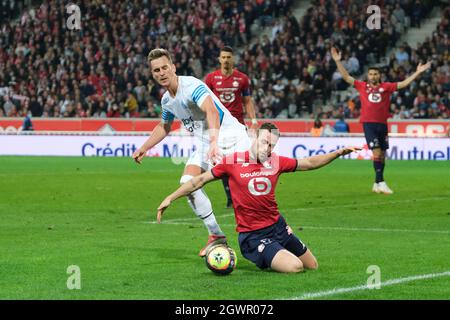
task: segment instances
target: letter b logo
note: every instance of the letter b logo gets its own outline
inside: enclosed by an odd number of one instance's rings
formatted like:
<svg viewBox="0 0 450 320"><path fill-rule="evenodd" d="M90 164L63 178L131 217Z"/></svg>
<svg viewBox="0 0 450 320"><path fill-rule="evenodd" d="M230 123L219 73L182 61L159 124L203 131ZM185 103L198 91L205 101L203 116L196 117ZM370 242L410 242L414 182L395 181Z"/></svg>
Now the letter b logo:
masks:
<svg viewBox="0 0 450 320"><path fill-rule="evenodd" d="M249 192L255 196L266 195L271 191L271 182L268 178L264 177L257 177L259 178L254 178L249 181L248 186Z"/></svg>

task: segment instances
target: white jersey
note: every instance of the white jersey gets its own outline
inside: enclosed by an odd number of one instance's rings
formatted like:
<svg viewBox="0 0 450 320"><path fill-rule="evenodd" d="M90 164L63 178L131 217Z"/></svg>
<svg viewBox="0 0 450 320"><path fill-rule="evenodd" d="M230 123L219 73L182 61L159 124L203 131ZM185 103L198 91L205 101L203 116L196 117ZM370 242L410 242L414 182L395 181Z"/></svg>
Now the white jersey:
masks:
<svg viewBox="0 0 450 320"><path fill-rule="evenodd" d="M209 144L210 140L206 118L206 114L200 107L208 95L212 98L215 106L219 112L220 128L218 142L218 147L227 147L237 143L244 133L246 136L245 126L240 123L228 110L220 101L216 95L211 91L203 81L191 76L178 76L178 86L176 96L173 98L167 90L161 99L162 111L162 123L168 123L173 121L175 117L181 120L186 130L194 134L203 143Z"/></svg>

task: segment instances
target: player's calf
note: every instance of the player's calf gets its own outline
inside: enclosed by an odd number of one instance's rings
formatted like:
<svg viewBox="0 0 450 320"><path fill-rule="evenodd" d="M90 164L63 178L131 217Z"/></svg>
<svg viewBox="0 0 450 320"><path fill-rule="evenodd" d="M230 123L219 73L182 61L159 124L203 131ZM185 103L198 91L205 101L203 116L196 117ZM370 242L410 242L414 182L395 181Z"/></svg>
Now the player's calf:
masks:
<svg viewBox="0 0 450 320"><path fill-rule="evenodd" d="M302 262L305 269L313 270L317 270L318 268L318 264L317 260L310 250L308 249L303 255L299 256L299 258Z"/></svg>

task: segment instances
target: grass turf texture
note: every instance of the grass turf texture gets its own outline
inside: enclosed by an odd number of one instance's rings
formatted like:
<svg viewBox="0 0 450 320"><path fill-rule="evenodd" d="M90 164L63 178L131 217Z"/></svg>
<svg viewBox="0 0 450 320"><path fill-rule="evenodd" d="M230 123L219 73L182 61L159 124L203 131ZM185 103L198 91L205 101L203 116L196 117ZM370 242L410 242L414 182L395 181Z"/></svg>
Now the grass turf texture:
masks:
<svg viewBox="0 0 450 320"><path fill-rule="evenodd" d="M140 167L127 158L4 157L0 157L0 299L280 299L300 297L305 294L366 284L369 275L366 270L369 265L379 265L382 281L410 276L450 271L450 162L414 161L389 161L384 175L395 194L390 196L373 194L371 190L373 179L372 163L365 161L339 160L317 171L284 174L280 179L276 193L280 209L295 232L319 259L319 270L297 274L280 274L260 270L240 254L231 210L225 209L225 197L221 182L217 181L205 186L218 220L238 255L237 269L230 276L217 276L207 269L204 260L196 255L207 239L207 231L193 213L184 198L177 201L165 212L162 225L147 223L156 219L156 209L162 199L176 188L183 167L174 165L169 159L146 159ZM366 290L326 296L321 299L450 299L450 276L438 278L407 282L375 290ZM81 290L68 290L66 284L69 275L66 271L69 265L78 265L81 271Z"/></svg>

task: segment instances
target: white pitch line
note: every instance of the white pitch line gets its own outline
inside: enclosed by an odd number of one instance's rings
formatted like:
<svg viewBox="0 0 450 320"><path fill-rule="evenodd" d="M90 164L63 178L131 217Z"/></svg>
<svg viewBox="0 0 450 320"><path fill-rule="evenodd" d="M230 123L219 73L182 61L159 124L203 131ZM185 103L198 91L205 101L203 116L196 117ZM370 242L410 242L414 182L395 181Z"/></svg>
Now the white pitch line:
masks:
<svg viewBox="0 0 450 320"><path fill-rule="evenodd" d="M368 207L373 206L386 205L400 203L408 203L420 201L432 201L436 200L449 199L449 197L431 197L427 198L410 199L400 200L396 200L381 202L358 203L342 205L328 206L313 207L301 208L286 209L281 211L306 211L322 209L336 208L359 207Z"/></svg>
<svg viewBox="0 0 450 320"><path fill-rule="evenodd" d="M392 204L399 203L405 203L419 201L439 200L442 199L449 199L449 197L430 197L428 198L422 198L411 200L413 199L398 200L379 202L364 203L356 204L339 205L333 206L329 206L313 207L303 208L285 209L280 211L286 212L293 211L306 211L322 209L337 208L342 208L358 206L358 207L367 206L375 206ZM198 220L198 217L193 217L189 218L182 218L163 220L166 222L175 221L173 222L184 221L193 221ZM224 214L216 217L217 218L229 217L234 216L234 213Z"/></svg>
<svg viewBox="0 0 450 320"><path fill-rule="evenodd" d="M307 229L329 230L344 231L356 231L379 232L393 232L416 233L429 233L446 234L450 234L450 230L437 230L405 229L399 229L377 228L358 228L350 227L316 226L302 226L302 228ZM188 222L186 221L182 221L176 220L178 221L171 220L165 221L163 220L161 224L178 225L191 225L197 221ZM235 227L235 224L226 224L220 223L220 226ZM158 224L156 220L154 221L145 221L142 223L153 224ZM200 221L197 217L198 223L200 226Z"/></svg>
<svg viewBox="0 0 450 320"><path fill-rule="evenodd" d="M201 220L197 217L193 217L191 218L184 218L172 219L164 220L163 218L163 224L164 222L168 223L171 222L194 221L199 221ZM234 216L234 213L229 213L231 214L226 214L218 216L216 216L216 218L220 218ZM152 222L147 222L150 223L156 223L156 221L150 221Z"/></svg>
<svg viewBox="0 0 450 320"><path fill-rule="evenodd" d="M303 228L308 229L322 229L326 230L349 231L358 231L381 232L403 232L410 233L414 232L419 233L431 233L446 234L450 234L450 230L431 230L409 229L399 229L377 228L365 228L343 227L337 227L327 226L323 227L317 226L302 226Z"/></svg>
<svg viewBox="0 0 450 320"><path fill-rule="evenodd" d="M358 286L343 288L335 288L330 290L307 293L300 296L284 299L279 300L302 300L318 298L352 292L370 289L367 285L360 285ZM450 276L450 271L444 271L446 272L420 275L413 276L401 278L393 279L380 283L380 286L383 287L395 285L420 280L436 278L441 277ZM371 289L376 293L377 289Z"/></svg>

